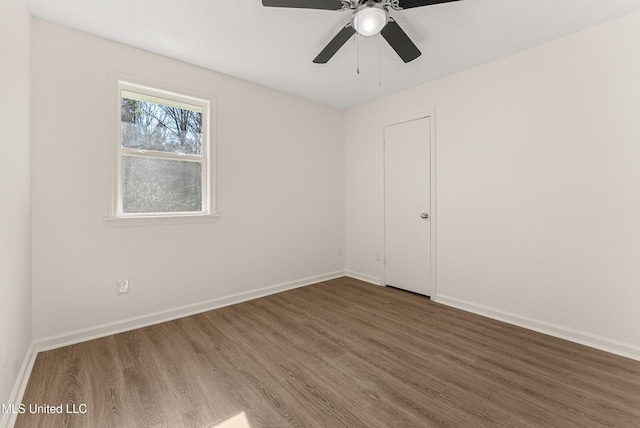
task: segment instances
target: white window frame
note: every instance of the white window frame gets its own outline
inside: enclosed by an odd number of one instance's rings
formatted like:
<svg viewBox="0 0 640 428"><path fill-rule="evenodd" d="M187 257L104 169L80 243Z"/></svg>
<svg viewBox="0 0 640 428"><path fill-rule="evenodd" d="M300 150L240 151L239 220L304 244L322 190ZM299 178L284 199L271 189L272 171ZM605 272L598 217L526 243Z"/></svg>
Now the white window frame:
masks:
<svg viewBox="0 0 640 428"><path fill-rule="evenodd" d="M162 223L170 223L215 221L219 215L215 210L215 164L212 160L215 149L212 127L212 117L215 117L215 100L211 97L200 97L184 94L185 91L171 91L157 88L162 85L155 84L139 83L130 79L117 78L112 86L116 88L115 125L117 129L110 170L112 177L111 183L110 212L104 219L120 224L143 224L145 219L153 224ZM122 168L123 156L160 159L187 162L196 162L202 165L201 183L202 197L201 211L181 212L123 213ZM126 148L122 147L121 118L121 99L124 91L137 94L143 97L149 97L167 101L178 106L184 105L196 107L202 109L202 155L194 155Z"/></svg>

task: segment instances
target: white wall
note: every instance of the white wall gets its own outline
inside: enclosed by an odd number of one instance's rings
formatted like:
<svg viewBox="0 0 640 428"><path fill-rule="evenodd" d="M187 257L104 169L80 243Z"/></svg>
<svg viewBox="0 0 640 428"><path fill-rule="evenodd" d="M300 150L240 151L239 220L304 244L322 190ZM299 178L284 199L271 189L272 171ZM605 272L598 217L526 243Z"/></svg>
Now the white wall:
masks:
<svg viewBox="0 0 640 428"><path fill-rule="evenodd" d="M344 112L213 72L39 20L33 20L33 242L34 336L38 339L93 327L271 286L342 271L345 264L337 249L344 244ZM215 95L217 104L218 208L223 214L217 223L133 227L111 227L102 218L108 211L108 154L113 135L109 113L109 74L112 69L192 90L203 90ZM130 294L116 297L115 283L118 278L130 279Z"/></svg>
<svg viewBox="0 0 640 428"><path fill-rule="evenodd" d="M0 342L0 403L7 403L10 397L32 337L31 324L31 205L30 148L30 41L31 18L26 0L8 0L0 3L0 127L2 134L0 141Z"/></svg>
<svg viewBox="0 0 640 428"><path fill-rule="evenodd" d="M640 358L640 128L638 124L640 93L640 14L635 14L601 25L488 64L349 110L346 115L346 270L378 279L382 271L373 254L380 248L381 164L381 121L422 111L435 109L437 181L437 300L510 320Z"/></svg>

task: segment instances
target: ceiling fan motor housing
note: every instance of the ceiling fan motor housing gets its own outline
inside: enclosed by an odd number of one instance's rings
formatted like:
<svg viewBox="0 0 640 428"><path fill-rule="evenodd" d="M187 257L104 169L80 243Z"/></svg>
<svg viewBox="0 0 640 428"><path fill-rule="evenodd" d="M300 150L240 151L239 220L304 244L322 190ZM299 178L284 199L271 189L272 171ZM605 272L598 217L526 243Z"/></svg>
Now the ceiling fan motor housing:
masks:
<svg viewBox="0 0 640 428"><path fill-rule="evenodd" d="M346 10L347 9L351 9L356 10L363 6L369 5L373 5L373 4L391 8L395 10L400 10L404 9L400 5L400 0L342 0Z"/></svg>

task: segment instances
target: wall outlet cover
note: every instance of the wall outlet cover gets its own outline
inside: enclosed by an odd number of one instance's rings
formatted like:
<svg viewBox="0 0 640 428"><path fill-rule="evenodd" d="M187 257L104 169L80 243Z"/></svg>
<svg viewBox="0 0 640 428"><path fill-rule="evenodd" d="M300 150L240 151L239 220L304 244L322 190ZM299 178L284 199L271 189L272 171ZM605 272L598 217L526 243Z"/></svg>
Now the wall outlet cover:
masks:
<svg viewBox="0 0 640 428"><path fill-rule="evenodd" d="M117 283L117 294L123 294L128 293L129 289L129 283L127 279L123 279L125 280L118 280Z"/></svg>

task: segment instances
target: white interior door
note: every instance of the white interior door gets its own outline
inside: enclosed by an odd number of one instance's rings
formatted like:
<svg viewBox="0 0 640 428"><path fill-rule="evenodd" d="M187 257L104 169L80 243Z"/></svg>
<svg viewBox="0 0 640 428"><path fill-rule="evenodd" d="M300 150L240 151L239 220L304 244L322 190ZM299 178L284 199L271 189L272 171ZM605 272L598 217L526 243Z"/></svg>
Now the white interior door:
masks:
<svg viewBox="0 0 640 428"><path fill-rule="evenodd" d="M425 117L384 127L384 192L385 208L384 219L385 265L384 274L385 284L425 295L431 295L431 280L430 193L431 189L430 156L430 117Z"/></svg>

